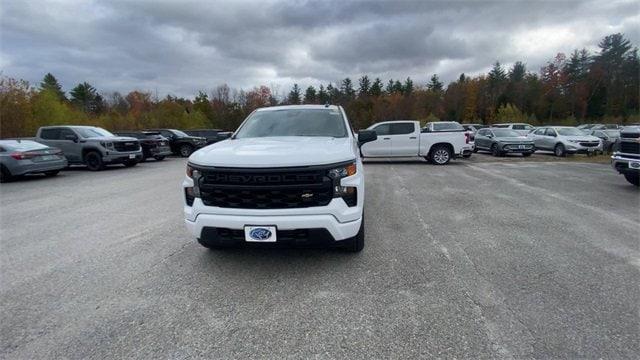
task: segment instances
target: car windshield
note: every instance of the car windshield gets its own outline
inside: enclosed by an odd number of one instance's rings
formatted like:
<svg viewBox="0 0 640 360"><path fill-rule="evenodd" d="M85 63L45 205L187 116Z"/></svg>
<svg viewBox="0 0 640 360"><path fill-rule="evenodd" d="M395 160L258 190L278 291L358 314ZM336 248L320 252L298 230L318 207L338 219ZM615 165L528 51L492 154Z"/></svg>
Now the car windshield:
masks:
<svg viewBox="0 0 640 360"><path fill-rule="evenodd" d="M560 136L584 136L584 132L576 128L556 128L556 130Z"/></svg>
<svg viewBox="0 0 640 360"><path fill-rule="evenodd" d="M74 130L80 134L83 138L109 137L114 136L113 134L106 130L101 128L95 127L84 127L82 128L74 128Z"/></svg>
<svg viewBox="0 0 640 360"><path fill-rule="evenodd" d="M496 137L517 137L521 136L520 134L515 131L506 129L494 129L493 132Z"/></svg>
<svg viewBox="0 0 640 360"><path fill-rule="evenodd" d="M188 137L191 136L182 131L174 129L173 129L169 131L173 132L172 133L180 137Z"/></svg>
<svg viewBox="0 0 640 360"><path fill-rule="evenodd" d="M237 138L271 137L280 136L308 136L331 137L341 138L347 136L347 129L340 111L333 109L284 109L282 110L271 110L254 112L246 121L243 126L239 129L235 136Z"/></svg>
<svg viewBox="0 0 640 360"><path fill-rule="evenodd" d="M47 148L47 146L34 141L26 140L19 140L21 141L13 140L8 140L6 141L0 141L0 146L8 150L15 151L28 151Z"/></svg>
<svg viewBox="0 0 640 360"><path fill-rule="evenodd" d="M620 137L620 131L618 130L605 130L604 132L610 137Z"/></svg>

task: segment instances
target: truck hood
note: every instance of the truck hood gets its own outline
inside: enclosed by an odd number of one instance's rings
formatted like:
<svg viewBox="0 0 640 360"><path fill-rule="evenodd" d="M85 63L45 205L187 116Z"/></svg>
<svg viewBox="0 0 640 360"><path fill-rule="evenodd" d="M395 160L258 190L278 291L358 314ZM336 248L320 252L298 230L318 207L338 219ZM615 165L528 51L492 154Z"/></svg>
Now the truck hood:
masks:
<svg viewBox="0 0 640 360"><path fill-rule="evenodd" d="M138 139L132 137L112 136L107 136L103 137L97 137L87 138L83 140L92 141L110 142L117 141L138 141Z"/></svg>
<svg viewBox="0 0 640 360"><path fill-rule="evenodd" d="M352 139L348 138L313 137L267 137L261 138L230 139L212 144L193 153L188 161L196 165L227 167L283 167L317 165L330 164L344 161L353 160L356 156L352 147Z"/></svg>

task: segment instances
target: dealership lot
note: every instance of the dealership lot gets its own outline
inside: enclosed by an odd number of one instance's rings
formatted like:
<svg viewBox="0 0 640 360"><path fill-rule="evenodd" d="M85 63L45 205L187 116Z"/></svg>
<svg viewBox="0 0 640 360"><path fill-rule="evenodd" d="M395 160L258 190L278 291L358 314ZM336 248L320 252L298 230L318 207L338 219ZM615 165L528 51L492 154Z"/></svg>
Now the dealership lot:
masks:
<svg viewBox="0 0 640 360"><path fill-rule="evenodd" d="M333 250L311 249L207 251L190 238L183 227L180 184L186 160L173 158L128 169L113 168L97 174L78 169L62 172L57 178L37 178L3 185L0 189L2 350L1 358L207 357L345 357L352 358L407 357L508 358L636 358L640 351L639 319L640 277L640 193L607 165L576 162L521 161L474 154L470 161L456 161L446 166L431 166L420 160L367 161L366 248L356 255Z"/></svg>

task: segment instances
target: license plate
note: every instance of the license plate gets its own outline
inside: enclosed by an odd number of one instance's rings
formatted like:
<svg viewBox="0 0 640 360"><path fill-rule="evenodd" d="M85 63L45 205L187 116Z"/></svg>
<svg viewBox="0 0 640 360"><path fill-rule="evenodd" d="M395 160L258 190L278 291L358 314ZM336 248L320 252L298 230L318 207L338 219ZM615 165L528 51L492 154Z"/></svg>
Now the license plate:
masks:
<svg viewBox="0 0 640 360"><path fill-rule="evenodd" d="M135 159L136 155L134 154L129 154L129 159Z"/></svg>
<svg viewBox="0 0 640 360"><path fill-rule="evenodd" d="M595 152L596 149L594 148L588 148L588 152Z"/></svg>
<svg viewBox="0 0 640 360"><path fill-rule="evenodd" d="M523 145L519 145L518 148L521 149L525 149L525 146Z"/></svg>
<svg viewBox="0 0 640 360"><path fill-rule="evenodd" d="M276 242L276 226L244 226L245 240L248 242Z"/></svg>
<svg viewBox="0 0 640 360"><path fill-rule="evenodd" d="M57 159L57 156L55 155L43 155L45 156L41 156L41 160L45 161Z"/></svg>
<svg viewBox="0 0 640 360"><path fill-rule="evenodd" d="M636 169L640 169L640 161L630 161L628 164L629 168Z"/></svg>

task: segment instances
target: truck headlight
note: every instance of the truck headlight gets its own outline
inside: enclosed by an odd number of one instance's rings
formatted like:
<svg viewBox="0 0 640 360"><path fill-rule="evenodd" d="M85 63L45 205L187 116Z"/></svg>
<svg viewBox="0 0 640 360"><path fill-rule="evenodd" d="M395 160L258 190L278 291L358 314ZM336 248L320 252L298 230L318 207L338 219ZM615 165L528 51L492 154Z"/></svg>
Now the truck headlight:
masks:
<svg viewBox="0 0 640 360"><path fill-rule="evenodd" d="M352 207L357 204L357 190L355 187L343 186L341 184L341 179L350 176L357 174L357 167L355 161L354 162L332 169L328 171L328 175L333 181L333 188L334 186L333 197L336 198L342 198L348 206Z"/></svg>
<svg viewBox="0 0 640 360"><path fill-rule="evenodd" d="M109 150L114 150L114 146L113 142L100 142L101 145L105 148Z"/></svg>

